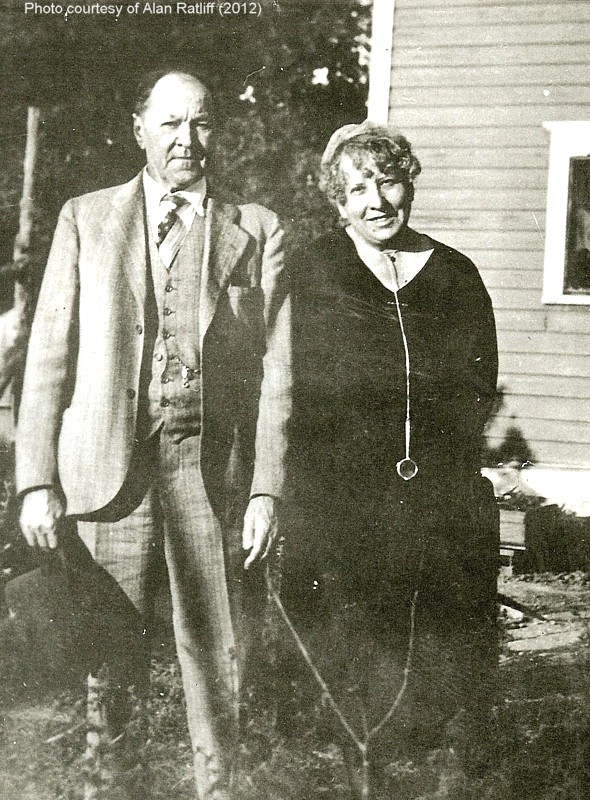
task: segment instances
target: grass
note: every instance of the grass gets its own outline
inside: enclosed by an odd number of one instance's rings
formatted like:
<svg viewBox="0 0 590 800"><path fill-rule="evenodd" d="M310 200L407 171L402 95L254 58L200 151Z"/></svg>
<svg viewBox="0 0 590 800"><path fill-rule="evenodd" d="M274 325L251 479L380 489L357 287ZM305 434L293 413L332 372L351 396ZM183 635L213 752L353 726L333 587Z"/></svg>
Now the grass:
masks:
<svg viewBox="0 0 590 800"><path fill-rule="evenodd" d="M590 740L590 666L585 642L568 651L506 654L501 667L501 699L496 708L494 729L489 731L489 749L493 766L481 777L464 774L452 734L438 749L426 751L414 759L390 752L384 791L378 800L585 800L590 797L589 762ZM79 694L70 690L56 695L25 687L0 687L2 706L0 734L0 797L4 800L78 800L81 796L84 741L83 707ZM297 741L282 740L264 718L250 725L242 748L238 800L344 800L348 797L346 775L338 748L322 740L315 718L309 719ZM151 770L150 782L153 800L194 800L189 740L184 715L184 702L178 666L170 641L163 641L153 656L150 707L150 740L143 755ZM537 581L541 606L550 602L541 590L558 586L558 607L563 609L568 593L580 584L565 577L545 576ZM520 581L521 588L534 592L535 580ZM108 800L117 800L117 786L108 793ZM139 789L133 800L145 800Z"/></svg>

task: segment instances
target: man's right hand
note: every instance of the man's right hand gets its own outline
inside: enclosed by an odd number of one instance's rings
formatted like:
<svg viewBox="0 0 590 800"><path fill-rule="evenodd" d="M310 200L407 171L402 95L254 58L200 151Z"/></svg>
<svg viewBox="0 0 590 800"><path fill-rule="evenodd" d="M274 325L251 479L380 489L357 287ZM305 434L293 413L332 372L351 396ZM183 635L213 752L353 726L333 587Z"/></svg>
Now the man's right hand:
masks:
<svg viewBox="0 0 590 800"><path fill-rule="evenodd" d="M55 549L58 543L57 534L58 521L63 517L65 510L64 503L57 491L50 486L30 491L23 498L20 519L20 527L27 541L30 546L38 546L42 549Z"/></svg>

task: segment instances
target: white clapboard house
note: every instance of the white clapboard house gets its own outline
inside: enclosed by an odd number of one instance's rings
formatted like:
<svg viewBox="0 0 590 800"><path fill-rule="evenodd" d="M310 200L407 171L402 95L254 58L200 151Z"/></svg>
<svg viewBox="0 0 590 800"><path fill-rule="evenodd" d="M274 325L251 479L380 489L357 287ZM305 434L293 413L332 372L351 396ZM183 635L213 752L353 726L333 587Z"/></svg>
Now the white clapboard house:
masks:
<svg viewBox="0 0 590 800"><path fill-rule="evenodd" d="M495 305L500 351L500 384L504 398L488 429L488 445L498 447L516 431L530 448L532 465L520 471L519 479L545 498L585 515L590 515L590 1L575 0L374 0L369 100L369 116L378 121L388 120L408 136L422 164L413 212L413 225L469 255L477 264Z"/></svg>

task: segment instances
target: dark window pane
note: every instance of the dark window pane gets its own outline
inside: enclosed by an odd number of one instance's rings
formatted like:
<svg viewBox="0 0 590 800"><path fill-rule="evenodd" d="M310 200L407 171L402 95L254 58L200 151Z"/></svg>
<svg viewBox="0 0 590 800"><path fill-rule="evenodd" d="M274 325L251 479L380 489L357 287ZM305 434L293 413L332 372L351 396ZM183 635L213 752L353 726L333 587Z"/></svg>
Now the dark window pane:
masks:
<svg viewBox="0 0 590 800"><path fill-rule="evenodd" d="M590 156L586 157L571 157L570 162L566 257L564 281L564 294L590 294Z"/></svg>

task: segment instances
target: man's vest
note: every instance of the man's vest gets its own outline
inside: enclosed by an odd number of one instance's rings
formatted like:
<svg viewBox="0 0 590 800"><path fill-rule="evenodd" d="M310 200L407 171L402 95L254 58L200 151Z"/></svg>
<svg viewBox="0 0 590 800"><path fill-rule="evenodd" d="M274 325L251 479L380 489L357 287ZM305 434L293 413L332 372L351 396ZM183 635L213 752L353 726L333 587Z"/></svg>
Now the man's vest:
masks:
<svg viewBox="0 0 590 800"><path fill-rule="evenodd" d="M147 397L140 397L140 408L144 407L147 418L137 424L143 435L150 436L162 426L163 431L179 441L188 436L200 434L201 424L201 370L199 346L199 304L203 250L205 231L205 220L197 214L182 244L169 269L161 261L157 247L151 236L147 235L149 256L148 281L151 273L153 293L146 309L146 334L151 328L151 336L146 337L146 356L149 356L149 342L154 341L150 370L146 357L144 386L139 390L144 394L147 383Z"/></svg>

